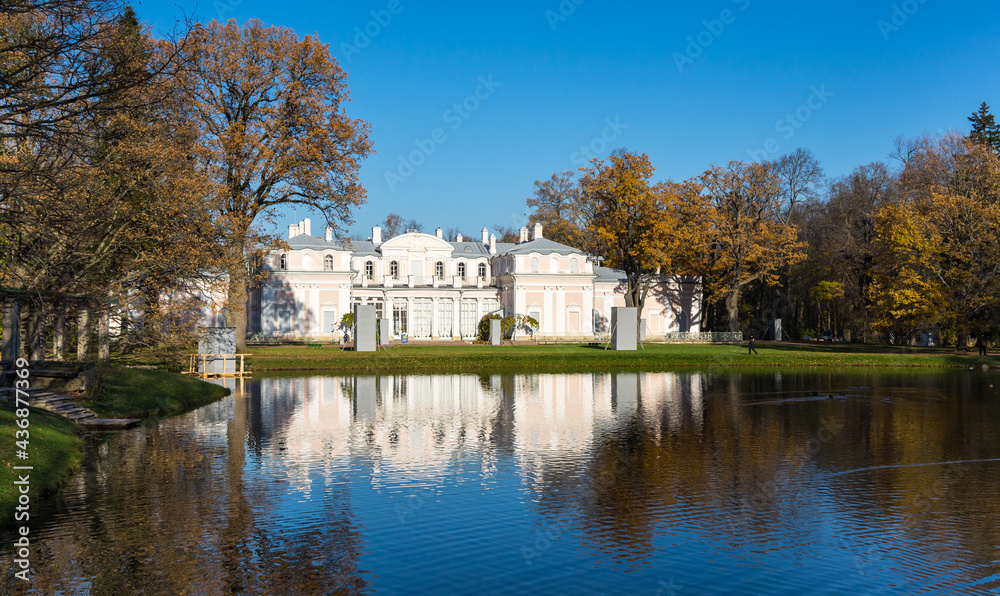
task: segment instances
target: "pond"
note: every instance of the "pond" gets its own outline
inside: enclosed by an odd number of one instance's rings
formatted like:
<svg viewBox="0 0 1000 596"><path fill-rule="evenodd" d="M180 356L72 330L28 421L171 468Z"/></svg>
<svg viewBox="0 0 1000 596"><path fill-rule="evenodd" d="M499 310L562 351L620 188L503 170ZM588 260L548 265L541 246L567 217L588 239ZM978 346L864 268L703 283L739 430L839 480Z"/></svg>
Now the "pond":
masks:
<svg viewBox="0 0 1000 596"><path fill-rule="evenodd" d="M160 424L92 440L82 469L59 496L41 505L31 522L34 577L30 585L13 577L13 532L2 535L3 593L20 594L650 594L998 593L1000 584L1000 378L996 371L889 372L812 370L807 372L641 373L488 376L467 375L265 378L250 381L240 394Z"/></svg>

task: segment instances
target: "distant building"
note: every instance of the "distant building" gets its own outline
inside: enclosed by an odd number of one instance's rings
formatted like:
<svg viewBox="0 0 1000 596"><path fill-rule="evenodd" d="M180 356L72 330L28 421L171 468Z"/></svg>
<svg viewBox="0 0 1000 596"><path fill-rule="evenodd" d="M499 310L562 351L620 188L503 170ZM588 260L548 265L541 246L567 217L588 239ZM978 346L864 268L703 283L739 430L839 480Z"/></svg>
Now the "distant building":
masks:
<svg viewBox="0 0 1000 596"><path fill-rule="evenodd" d="M340 338L340 318L356 304L374 304L379 318L389 318L396 339L404 333L412 340L457 340L474 338L480 318L491 313L529 315L541 323L535 337L590 340L610 332L611 307L624 305L624 276L619 271L597 266L592 257L581 250L543 238L542 224L535 224L532 236L522 227L518 244L500 243L484 228L481 238L446 241L439 227L434 235L412 231L383 240L380 227L373 227L369 241L336 241L328 227L324 238L311 236L309 219L289 226L288 251L272 253L264 263L269 275L253 295L248 313L248 332L267 338ZM697 282L663 275L648 295L643 313L646 337L655 338L672 332L699 332L700 297Z"/></svg>

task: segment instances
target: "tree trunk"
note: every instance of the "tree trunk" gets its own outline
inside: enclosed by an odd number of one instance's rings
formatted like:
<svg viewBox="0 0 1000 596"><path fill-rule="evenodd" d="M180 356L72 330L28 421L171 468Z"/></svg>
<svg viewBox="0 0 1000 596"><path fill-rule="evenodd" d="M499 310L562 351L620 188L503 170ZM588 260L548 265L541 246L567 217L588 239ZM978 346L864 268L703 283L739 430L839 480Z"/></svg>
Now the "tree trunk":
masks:
<svg viewBox="0 0 1000 596"><path fill-rule="evenodd" d="M225 317L227 326L235 328L236 342L236 353L244 353L246 348L247 315L246 311L247 297L247 278L245 266L242 262L236 262L230 269L229 276L228 297ZM238 254L243 254L241 249Z"/></svg>
<svg viewBox="0 0 1000 596"><path fill-rule="evenodd" d="M739 312L739 288L734 288L725 299L725 303L729 319L728 324L728 330L731 332L736 332L740 331Z"/></svg>

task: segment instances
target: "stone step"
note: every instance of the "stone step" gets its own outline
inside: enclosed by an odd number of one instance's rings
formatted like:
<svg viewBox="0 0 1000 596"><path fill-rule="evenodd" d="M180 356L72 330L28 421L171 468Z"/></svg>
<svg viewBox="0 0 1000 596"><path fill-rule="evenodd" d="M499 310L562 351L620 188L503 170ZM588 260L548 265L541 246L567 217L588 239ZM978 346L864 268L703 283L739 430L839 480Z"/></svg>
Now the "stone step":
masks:
<svg viewBox="0 0 1000 596"><path fill-rule="evenodd" d="M79 411L81 412L68 413L64 415L75 420L79 422L80 421L92 418L96 418L96 413L89 411Z"/></svg>

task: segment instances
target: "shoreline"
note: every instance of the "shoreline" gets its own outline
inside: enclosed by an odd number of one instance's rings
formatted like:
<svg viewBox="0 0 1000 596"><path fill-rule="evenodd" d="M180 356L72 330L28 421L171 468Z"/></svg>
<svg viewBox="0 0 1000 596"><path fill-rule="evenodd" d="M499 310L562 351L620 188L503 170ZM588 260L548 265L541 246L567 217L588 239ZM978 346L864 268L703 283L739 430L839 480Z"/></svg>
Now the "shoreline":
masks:
<svg viewBox="0 0 1000 596"><path fill-rule="evenodd" d="M114 366L103 371L99 397L78 399L79 403L92 409L102 417L117 418L141 418L145 424L178 415L218 400L229 394L229 389L179 374L159 370L137 369ZM30 455L27 461L34 469L31 474L29 498L34 502L58 491L78 471L84 450L83 427L75 422L42 409L31 407L30 412ZM0 463L5 473L0 480L0 528L15 527L15 507L18 498L13 482L16 478L15 439L14 404L0 406Z"/></svg>

